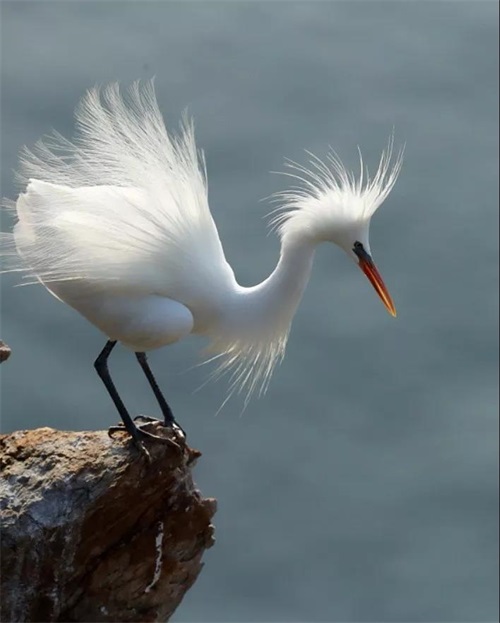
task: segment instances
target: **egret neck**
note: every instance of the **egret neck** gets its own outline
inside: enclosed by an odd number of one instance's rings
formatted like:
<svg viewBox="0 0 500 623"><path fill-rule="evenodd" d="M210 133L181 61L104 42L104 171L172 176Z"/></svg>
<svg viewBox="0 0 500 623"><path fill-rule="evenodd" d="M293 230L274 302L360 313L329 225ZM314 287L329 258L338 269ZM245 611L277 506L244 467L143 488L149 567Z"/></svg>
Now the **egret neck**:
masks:
<svg viewBox="0 0 500 623"><path fill-rule="evenodd" d="M283 236L279 261L270 276L259 284L252 287L237 286L236 307L232 311L238 319L238 324L253 326L253 330L258 332L260 327L264 334L272 327L280 326L284 329L288 329L306 286L311 272L317 240L291 233Z"/></svg>

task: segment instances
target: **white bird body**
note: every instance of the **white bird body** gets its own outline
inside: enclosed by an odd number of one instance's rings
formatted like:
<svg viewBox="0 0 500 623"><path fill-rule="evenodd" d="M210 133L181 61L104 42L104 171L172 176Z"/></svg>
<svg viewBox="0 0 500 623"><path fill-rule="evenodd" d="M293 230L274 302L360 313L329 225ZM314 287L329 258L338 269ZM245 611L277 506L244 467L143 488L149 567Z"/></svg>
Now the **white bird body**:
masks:
<svg viewBox="0 0 500 623"><path fill-rule="evenodd" d="M25 193L20 195L16 205L19 220L13 231L18 252L30 266L37 261L30 251L38 242L38 231L30 219L34 211L44 214L44 236L56 245L61 255L75 253L75 247L92 249L97 274L74 279L41 281L54 296L75 309L109 337L136 351L146 351L173 343L191 333L200 335L242 337L271 339L280 325L282 331L287 331L310 275L315 245L307 241L288 241L284 246L281 260L272 275L264 282L254 287L242 287L236 281L232 270L226 261L221 246L210 246L215 252L207 253L207 245L201 244L197 253L173 272L163 267L156 272L140 272L135 264L136 277L103 279L99 272L106 261L110 242L103 227L98 230L103 237L102 247L95 244L95 232L91 232L91 240L86 241L84 232L88 232L94 218L92 208L102 209L103 204L112 213L127 201L137 205L145 200L137 189L103 186L71 188L37 180L30 180ZM119 249L115 261L129 266L134 262L126 252L121 258ZM104 257L100 258L95 248L102 250ZM71 206L79 206L81 211L72 211ZM46 217L53 212L53 220Z"/></svg>
<svg viewBox="0 0 500 623"><path fill-rule="evenodd" d="M80 138L72 144L58 134L52 142L40 142L33 151L25 151L21 164L21 178L27 186L14 205L18 220L12 236L3 238L7 250L15 248L29 273L59 299L74 308L109 337L140 353L175 342L192 333L209 337L211 354L222 357L221 370L231 372L231 392L245 388L249 395L256 389L265 390L275 365L283 356L291 324L309 277L317 244L326 241L337 243L362 266L392 314L395 310L377 271L352 247L356 243L371 263L368 235L369 219L393 187L401 165L400 155L391 169L392 140L382 158L375 178L363 180L364 168L361 161L361 177L357 181L334 156L330 156L330 167L313 158L311 171L293 164L303 186L281 194L284 207L274 219L282 241L280 260L268 279L253 287L241 287L228 264L208 205L204 163L196 149L192 126L185 123L179 138L172 138L165 129L151 83L141 88L137 82L124 100L115 84L102 92L95 88L86 94L76 114Z"/></svg>
<svg viewBox="0 0 500 623"><path fill-rule="evenodd" d="M192 262L176 263L182 270L170 271L166 265L157 270L145 271L140 259L132 255L122 244L113 249L113 260L116 264L115 278L108 279L101 271L105 265L109 271L109 254L113 241L102 226L93 231L92 222L100 216L92 213L104 207L115 219L124 204L141 205L147 199L139 189L102 186L72 188L32 179L17 202L18 223L14 227L14 239L19 253L30 266L36 262L32 252L38 241L39 229L30 221L34 209L44 217L44 236L57 246L59 253L70 256L79 250L92 252L92 260L84 277L68 279L40 279L52 294L75 309L110 337L137 351L151 350L174 342L188 334L194 329L194 319L189 307L198 309L198 324L196 332L201 333L209 318L215 315L216 306L229 288L229 283L234 277L221 252L221 259L208 254L199 257L199 269L194 273L199 279L186 278L192 268ZM214 259L218 260L217 281L212 278L210 266L214 267ZM96 243L96 233L103 239ZM142 225L148 231L148 220ZM72 210L72 206L79 206L79 211ZM85 239L86 232L90 239Z"/></svg>

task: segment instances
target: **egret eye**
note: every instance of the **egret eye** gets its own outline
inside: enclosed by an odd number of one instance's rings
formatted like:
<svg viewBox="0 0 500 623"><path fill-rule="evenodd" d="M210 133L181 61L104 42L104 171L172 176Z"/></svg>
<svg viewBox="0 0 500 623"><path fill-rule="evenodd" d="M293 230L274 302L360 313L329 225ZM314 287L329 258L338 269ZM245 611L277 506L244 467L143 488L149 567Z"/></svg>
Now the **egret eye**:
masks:
<svg viewBox="0 0 500 623"><path fill-rule="evenodd" d="M365 249L362 243L358 241L355 241L355 242L352 249L354 253L358 258L360 262L363 261L371 261L371 257L370 256Z"/></svg>

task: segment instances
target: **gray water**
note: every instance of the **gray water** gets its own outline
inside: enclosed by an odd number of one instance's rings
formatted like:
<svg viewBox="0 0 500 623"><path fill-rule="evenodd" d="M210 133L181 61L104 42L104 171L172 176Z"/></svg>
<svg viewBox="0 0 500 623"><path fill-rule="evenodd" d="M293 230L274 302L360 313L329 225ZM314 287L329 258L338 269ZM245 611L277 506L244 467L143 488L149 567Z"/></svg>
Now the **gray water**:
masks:
<svg viewBox="0 0 500 623"><path fill-rule="evenodd" d="M207 553L203 572L175 615L176 622L347 621L492 621L497 619L497 280L498 106L497 5L492 2L182 2L2 2L2 195L15 196L12 174L18 148L53 128L71 135L72 111L83 91L93 83L156 76L157 95L169 125L175 125L186 105L196 120L198 144L206 150L211 206L230 260L241 283L254 284L271 272L278 255L278 240L267 235L264 216L271 206L259 200L289 185L288 179L268 173L282 169L283 156L305 162L304 147L324 157L330 143L350 165L356 163L356 144L360 144L372 169L394 125L397 143L406 142L406 159L397 187L372 222L371 247L397 305L399 317L392 320L358 269L336 248L319 249L310 283L294 324L287 354L265 399L253 401L242 417L239 401L214 416L225 394L224 382L193 392L207 376L205 368L192 368L201 344L195 339L151 354L150 361L193 445L204 452L195 474L203 494L218 497L217 545ZM2 430L47 426L77 430L107 427L118 418L91 365L104 342L98 331L39 287L11 288L17 279L6 277L3 286L1 337L13 347L12 359L2 367ZM112 368L130 410L156 415L156 406L131 355L122 349L113 354Z"/></svg>

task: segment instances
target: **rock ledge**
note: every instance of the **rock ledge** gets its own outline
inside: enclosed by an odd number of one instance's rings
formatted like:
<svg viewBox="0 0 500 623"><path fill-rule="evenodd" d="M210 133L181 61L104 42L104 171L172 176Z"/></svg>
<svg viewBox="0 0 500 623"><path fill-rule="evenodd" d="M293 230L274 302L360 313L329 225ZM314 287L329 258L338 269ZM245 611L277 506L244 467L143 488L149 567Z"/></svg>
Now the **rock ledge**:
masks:
<svg viewBox="0 0 500 623"><path fill-rule="evenodd" d="M84 621L89 622L112 621L167 621L201 571L201 556L214 542L211 520L216 510L216 500L202 498L194 485L191 470L200 453L189 448L182 439L173 437L180 449L159 443L148 444L151 462L138 452L129 439L120 433L112 440L105 432L68 432L43 428L0 435L0 460L2 479L0 490L1 512L1 561L2 581L1 620L12 622ZM160 435L172 434L158 425L151 423L151 432Z"/></svg>

